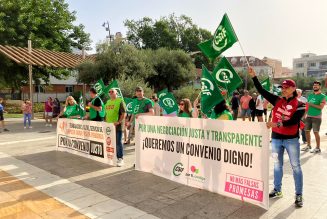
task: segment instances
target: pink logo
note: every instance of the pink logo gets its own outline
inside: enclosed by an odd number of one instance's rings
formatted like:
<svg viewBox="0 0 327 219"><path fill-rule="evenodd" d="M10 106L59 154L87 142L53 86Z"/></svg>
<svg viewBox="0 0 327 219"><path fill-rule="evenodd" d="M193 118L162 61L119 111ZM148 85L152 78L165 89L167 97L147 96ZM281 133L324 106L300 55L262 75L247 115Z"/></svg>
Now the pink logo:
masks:
<svg viewBox="0 0 327 219"><path fill-rule="evenodd" d="M195 166L191 166L190 170L191 168L191 172L198 174L199 172L199 168L198 170Z"/></svg>

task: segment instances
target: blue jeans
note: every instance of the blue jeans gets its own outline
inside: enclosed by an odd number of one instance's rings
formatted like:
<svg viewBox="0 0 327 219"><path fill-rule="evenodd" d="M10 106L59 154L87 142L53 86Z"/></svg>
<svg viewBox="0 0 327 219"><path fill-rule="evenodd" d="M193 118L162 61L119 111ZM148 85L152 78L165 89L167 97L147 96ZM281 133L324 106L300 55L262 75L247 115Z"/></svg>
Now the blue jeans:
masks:
<svg viewBox="0 0 327 219"><path fill-rule="evenodd" d="M122 132L121 130L117 130L116 133L116 146L117 156L118 160L119 158L123 158L123 151L122 136Z"/></svg>
<svg viewBox="0 0 327 219"><path fill-rule="evenodd" d="M24 127L26 127L26 124L28 120L28 125L30 128L31 124L31 114L30 113L26 114L24 112Z"/></svg>
<svg viewBox="0 0 327 219"><path fill-rule="evenodd" d="M300 149L299 138L294 138L292 139L272 139L272 149L273 157L275 157L274 168L274 189L277 191L281 191L283 172L283 158L285 148L288 154L291 166L293 170L293 176L295 183L295 189L296 195L302 195L303 191L303 176L300 161Z"/></svg>

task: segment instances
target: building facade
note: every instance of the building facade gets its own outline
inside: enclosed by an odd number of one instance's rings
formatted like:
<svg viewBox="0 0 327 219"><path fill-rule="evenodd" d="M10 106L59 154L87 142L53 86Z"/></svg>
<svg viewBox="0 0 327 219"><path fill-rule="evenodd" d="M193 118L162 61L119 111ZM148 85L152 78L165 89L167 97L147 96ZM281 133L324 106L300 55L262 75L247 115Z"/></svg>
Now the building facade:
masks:
<svg viewBox="0 0 327 219"><path fill-rule="evenodd" d="M294 58L293 61L293 72L295 76L313 77L317 79L324 79L327 71L327 55L317 55L313 53L303 53L305 54L301 54L301 58Z"/></svg>

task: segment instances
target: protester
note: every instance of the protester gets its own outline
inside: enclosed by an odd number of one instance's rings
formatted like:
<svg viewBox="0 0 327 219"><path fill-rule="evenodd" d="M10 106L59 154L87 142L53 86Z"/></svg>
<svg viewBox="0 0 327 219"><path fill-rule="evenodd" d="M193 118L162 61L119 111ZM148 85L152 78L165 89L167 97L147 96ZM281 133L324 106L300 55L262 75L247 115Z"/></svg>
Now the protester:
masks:
<svg viewBox="0 0 327 219"><path fill-rule="evenodd" d="M318 80L313 83L313 90L314 92L308 96L308 101L307 103L308 107L308 111L306 115L305 126L306 137L307 141L307 146L301 150L308 151L309 149L311 153L319 153L321 152L320 145L320 137L319 132L322 120L322 110L324 106L326 103L325 95L321 93L321 84ZM310 134L312 128L315 137L316 143L316 148L311 149L311 138Z"/></svg>
<svg viewBox="0 0 327 219"><path fill-rule="evenodd" d="M189 99L185 98L186 99L182 99L179 104L179 108L178 117L191 118L192 118L192 107L191 103Z"/></svg>
<svg viewBox="0 0 327 219"><path fill-rule="evenodd" d="M263 99L262 95L260 95L256 98L256 102L255 115L257 116L258 122L263 122L263 117L264 105L263 107L264 101L264 97Z"/></svg>
<svg viewBox="0 0 327 219"><path fill-rule="evenodd" d="M282 197L283 195L281 189L283 173L283 159L284 151L286 148L293 171L293 176L295 183L295 207L303 207L303 177L300 160L299 128L300 120L304 114L305 108L304 104L297 99L296 86L295 82L292 80L284 80L282 84L282 98L263 89L259 81L253 68L248 68L249 74L252 78L255 86L259 93L274 106L272 113L272 122L266 122L267 128L272 128L272 155L275 160L274 165L274 189L270 192L269 197L272 198Z"/></svg>
<svg viewBox="0 0 327 219"><path fill-rule="evenodd" d="M105 121L109 123L113 123L115 127L116 131L116 146L117 166L119 166L120 167L124 165L123 154L122 134L123 126L124 121L126 113L126 107L123 100L121 98L117 98L117 91L114 89L110 89L109 92L109 96L110 98L105 105L105 110L106 114L105 117Z"/></svg>
<svg viewBox="0 0 327 219"><path fill-rule="evenodd" d="M210 117L211 119L224 120L233 120L233 116L229 110L228 106L227 105L225 99L215 106L213 112L212 112Z"/></svg>
<svg viewBox="0 0 327 219"><path fill-rule="evenodd" d="M303 116L300 123L300 125L301 123L300 128L303 144L306 144L307 142L306 138L305 127L301 127L302 126L303 126L302 124L304 124L304 118ZM302 95L302 90L300 89L296 89L298 97L298 100L305 104L307 103L307 99L303 96Z"/></svg>
<svg viewBox="0 0 327 219"><path fill-rule="evenodd" d="M53 110L53 101L51 97L48 97L47 101L45 103L45 119L46 123L45 126L53 127L52 126Z"/></svg>
<svg viewBox="0 0 327 219"><path fill-rule="evenodd" d="M253 92L252 97L249 102L249 106L251 118L251 120L249 120L254 122L255 121L256 111L256 107L257 93L254 93Z"/></svg>
<svg viewBox="0 0 327 219"><path fill-rule="evenodd" d="M25 130L27 128L26 125L28 121L28 128L30 128L30 129L32 128L31 124L32 110L32 105L29 99L27 99L23 102L22 107L22 109L24 117L24 128Z"/></svg>
<svg viewBox="0 0 327 219"><path fill-rule="evenodd" d="M4 109L3 102L3 98L0 98L0 123L3 130L4 131L10 131L5 127L4 118L4 113L6 113L6 111ZM0 132L1 134L1 129Z"/></svg>
<svg viewBox="0 0 327 219"><path fill-rule="evenodd" d="M239 106L240 101L239 98L239 94L236 90L233 94L233 96L231 102L233 114L233 120L237 120L238 116Z"/></svg>
<svg viewBox="0 0 327 219"><path fill-rule="evenodd" d="M144 98L144 93L143 88L138 86L135 90L135 94L136 98L133 100L133 104L134 110L133 114L130 119L131 120L126 120L125 124L129 130L129 140L127 141L131 141L134 136L135 130L135 119L136 119L140 116L146 115L151 116L155 115L154 114L154 109L151 100L145 97Z"/></svg>
<svg viewBox="0 0 327 219"><path fill-rule="evenodd" d="M201 111L201 106L199 102L199 97L197 97L193 103L192 117L195 118L206 118L204 114Z"/></svg>
<svg viewBox="0 0 327 219"><path fill-rule="evenodd" d="M104 104L101 98L97 95L97 91L93 88L91 88L89 92L92 99L91 102L88 103L89 108L90 106L89 112L89 116L88 118L93 121L104 121L105 113Z"/></svg>
<svg viewBox="0 0 327 219"><path fill-rule="evenodd" d="M242 119L244 122L246 117L250 119L248 120L251 121L251 111L249 107L249 103L252 98L249 94L250 93L246 90L244 90L244 94L241 98L240 101L241 109L241 113Z"/></svg>
<svg viewBox="0 0 327 219"><path fill-rule="evenodd" d="M61 110L60 106L60 102L57 97L56 99L55 97L53 104L53 118L56 118L59 114Z"/></svg>
<svg viewBox="0 0 327 219"><path fill-rule="evenodd" d="M66 99L65 103L65 107L63 109L59 114L57 117L57 119L63 116L66 118L72 119L76 118L80 118L80 111L79 113L80 108L78 104L77 104L75 100L72 96L68 96Z"/></svg>
<svg viewBox="0 0 327 219"><path fill-rule="evenodd" d="M158 102L158 99L156 95L153 95L152 98L151 98L154 104L154 115L156 116L160 116L161 114L161 108Z"/></svg>
<svg viewBox="0 0 327 219"><path fill-rule="evenodd" d="M267 122L267 111L269 102L265 99L264 98L263 106L264 110L263 108L263 113L265 118L265 122Z"/></svg>

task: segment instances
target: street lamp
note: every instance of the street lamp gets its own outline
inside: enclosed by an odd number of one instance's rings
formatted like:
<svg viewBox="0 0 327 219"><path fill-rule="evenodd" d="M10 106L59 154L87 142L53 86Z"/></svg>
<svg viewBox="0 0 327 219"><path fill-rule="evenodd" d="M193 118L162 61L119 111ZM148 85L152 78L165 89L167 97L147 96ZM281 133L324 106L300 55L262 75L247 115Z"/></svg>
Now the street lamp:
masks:
<svg viewBox="0 0 327 219"><path fill-rule="evenodd" d="M105 37L108 38L109 38L109 43L111 43L112 36L111 35L109 22L107 21L102 24L102 25L106 30L106 32L107 30L109 35Z"/></svg>

